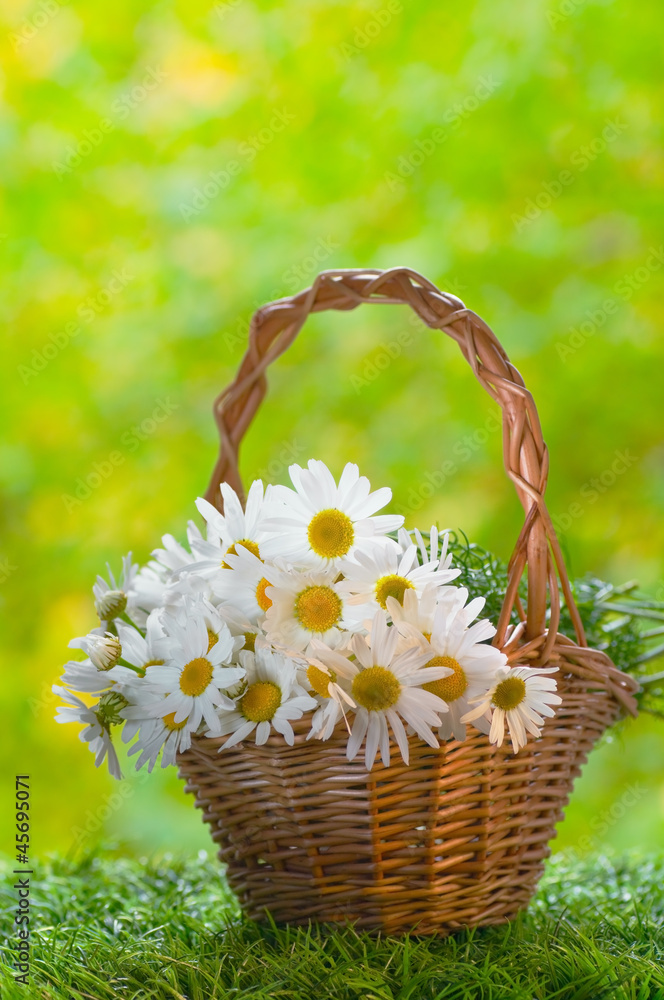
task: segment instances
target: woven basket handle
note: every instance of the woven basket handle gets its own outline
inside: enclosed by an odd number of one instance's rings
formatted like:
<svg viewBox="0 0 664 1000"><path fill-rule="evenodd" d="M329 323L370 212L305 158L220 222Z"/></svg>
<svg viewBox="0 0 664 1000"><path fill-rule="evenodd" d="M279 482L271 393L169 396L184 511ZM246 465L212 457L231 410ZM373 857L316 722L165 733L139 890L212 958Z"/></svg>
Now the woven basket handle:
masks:
<svg viewBox="0 0 664 1000"><path fill-rule="evenodd" d="M365 302L409 305L429 328L443 330L457 342L478 380L503 411L504 464L527 515L509 563L509 581L494 643L502 647L508 637L511 612L516 605L523 624L518 630L526 641L541 637L546 630L547 600L551 606L547 637L540 654L543 663L553 647L560 619L559 578L580 646L587 645L581 621L571 591L561 551L543 498L548 474L548 457L535 404L520 375L487 324L454 295L443 292L419 274L405 267L388 270L345 270L321 272L309 289L263 306L253 315L249 335L249 345L235 380L215 399L214 412L221 440L220 453L205 497L221 510L220 482L227 481L240 495L244 494L238 467L238 450L242 439L267 389L266 368L290 346L310 313L331 309L350 310ZM528 605L525 613L518 598L518 587L527 563L528 569Z"/></svg>

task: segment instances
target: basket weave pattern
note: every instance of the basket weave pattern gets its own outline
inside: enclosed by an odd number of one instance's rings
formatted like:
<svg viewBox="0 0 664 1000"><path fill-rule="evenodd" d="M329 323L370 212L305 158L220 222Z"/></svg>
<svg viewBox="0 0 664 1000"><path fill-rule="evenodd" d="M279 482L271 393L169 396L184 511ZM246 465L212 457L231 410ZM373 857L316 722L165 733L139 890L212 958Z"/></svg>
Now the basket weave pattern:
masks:
<svg viewBox="0 0 664 1000"><path fill-rule="evenodd" d="M360 759L346 761L346 732L335 732L329 741L306 740L309 722L295 723L295 747L274 736L261 748L251 742L217 753L224 739L195 739L191 749L178 757L180 771L208 822L230 882L247 916L260 920L268 909L275 920L292 922L353 920L359 927L388 932L446 933L462 926L497 923L512 918L531 898L576 776L597 738L624 710L635 715L634 680L619 672L604 653L588 648L544 498L549 459L532 397L489 327L457 299L408 269L324 272L307 291L264 307L253 318L248 349L237 377L214 404L222 448L206 497L219 506L219 483L226 480L241 494L238 460L239 443L266 391L265 368L290 345L310 312L326 309L350 310L362 302L407 303L428 326L444 330L458 342L479 381L503 409L505 466L527 514L509 566L509 581L495 641L513 664L557 665L559 694L564 698L555 718L546 720L541 740L532 741L515 757L506 746L497 749L470 725L465 742L449 742L436 750L411 737L409 766L392 745L392 766L377 763L369 773ZM576 642L557 633L560 614L558 579L575 626ZM528 607L521 608L517 587L528 566ZM509 623L515 606L521 622L515 627Z"/></svg>

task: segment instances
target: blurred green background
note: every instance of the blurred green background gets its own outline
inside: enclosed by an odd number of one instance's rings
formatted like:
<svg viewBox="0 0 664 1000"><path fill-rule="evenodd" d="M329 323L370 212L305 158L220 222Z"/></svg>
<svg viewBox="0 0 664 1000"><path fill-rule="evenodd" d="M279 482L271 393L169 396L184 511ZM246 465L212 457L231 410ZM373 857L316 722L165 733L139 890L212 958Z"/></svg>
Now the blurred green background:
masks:
<svg viewBox="0 0 664 1000"><path fill-rule="evenodd" d="M1 220L3 320L0 585L4 666L3 770L31 774L35 850L75 850L104 836L131 852L208 848L212 842L175 774L133 775L121 786L95 768L74 727L57 727L50 687L67 655L67 642L96 624L90 591L95 574L130 549L142 561L167 530L181 537L195 497L203 492L217 452L211 400L233 375L245 347L248 319L256 305L304 288L321 268L409 265L461 297L492 325L535 396L552 459L548 498L574 576L592 570L616 583L636 576L646 590L664 600L664 458L662 396L664 297L661 5L575 0L475 0L465 5L387 0L349 5L331 1L114 3L2 0ZM346 460L355 460L376 485L389 484L410 525L459 527L506 559L520 527L521 511L503 470L496 412L452 342L414 323L405 309L318 315L271 373L271 392L242 450L244 476L284 482L289 462L321 457L338 473ZM664 823L664 726L640 717L596 751L581 780L556 844L579 850L661 846ZM11 792L7 789L0 850L12 850ZM438 470L451 457L456 469L442 480Z"/></svg>

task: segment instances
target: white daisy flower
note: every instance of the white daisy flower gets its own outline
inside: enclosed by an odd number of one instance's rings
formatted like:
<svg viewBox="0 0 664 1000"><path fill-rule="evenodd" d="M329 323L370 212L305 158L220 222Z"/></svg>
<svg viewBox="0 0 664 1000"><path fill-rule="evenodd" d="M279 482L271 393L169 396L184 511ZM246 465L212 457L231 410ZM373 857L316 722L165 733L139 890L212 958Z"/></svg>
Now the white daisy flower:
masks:
<svg viewBox="0 0 664 1000"><path fill-rule="evenodd" d="M215 598L209 580L192 572L184 572L170 578L164 590L160 609L171 615L176 615L184 600L198 600L202 598L213 602Z"/></svg>
<svg viewBox="0 0 664 1000"><path fill-rule="evenodd" d="M153 567L156 573L177 574L182 570L190 566L197 558L194 553L198 546L206 543L198 527L192 519L187 523L187 538L189 545L189 550L178 542L171 534L167 534L162 537L162 548L158 548L152 551L153 560L147 565Z"/></svg>
<svg viewBox="0 0 664 1000"><path fill-rule="evenodd" d="M368 771L373 766L379 747L384 766L390 763L389 726L392 730L405 763L409 762L409 746L402 719L429 745L437 748L439 744L431 729L440 725L440 714L447 711L447 705L437 696L420 685L440 679L448 673L447 667L425 667L428 653L416 645L400 653L397 648L399 635L397 629L388 625L388 617L382 610L374 616L370 637L353 636L352 647L357 663L331 650L326 652L316 643L316 656L325 666L351 681L349 701L356 709L347 749L347 758L353 761L366 737L365 762ZM346 700L345 693L338 683L329 683L329 691L336 698Z"/></svg>
<svg viewBox="0 0 664 1000"><path fill-rule="evenodd" d="M261 558L260 544L274 533L263 527L266 514L264 488L261 480L255 480L249 489L245 510L235 492L226 482L219 485L224 503L224 514L220 513L212 504L202 498L196 499L196 506L208 525L209 540L205 542L201 539L196 545L196 560L191 569L202 575L214 575L222 567L227 568L226 555L235 555L239 547L243 547Z"/></svg>
<svg viewBox="0 0 664 1000"><path fill-rule="evenodd" d="M383 488L371 493L368 478L359 476L358 466L350 463L344 467L338 486L325 463L311 459L306 470L295 464L288 470L295 490L282 486L273 486L270 498L271 517L264 524L277 534L263 545L265 557L283 556L294 564L320 568L338 564L339 560L364 550L369 539L383 536L401 526L404 517L396 515L375 515L376 511L388 503L392 496L390 488Z"/></svg>
<svg viewBox="0 0 664 1000"><path fill-rule="evenodd" d="M439 588L426 586L419 594L414 588L408 588L404 590L402 603L391 595L386 598L386 609L395 625L409 626L399 630L401 635L411 635L414 631L428 637L431 633L438 601ZM445 592L458 589L453 587L444 587ZM409 638L407 643L412 644Z"/></svg>
<svg viewBox="0 0 664 1000"><path fill-rule="evenodd" d="M428 588L441 588L459 575L460 570L449 568L444 559L442 564L437 558L419 565L416 544L412 544L400 554L395 547L374 545L367 551L358 551L353 560L345 560L342 565L345 578L339 585L341 591L347 595L347 616L358 622L372 617L378 609L386 610L388 598L393 598L401 604L407 591L413 590L419 596Z"/></svg>
<svg viewBox="0 0 664 1000"><path fill-rule="evenodd" d="M81 693L96 694L111 690L126 695L129 688L137 682L137 673L130 667L117 663L124 653L120 638L110 633L104 633L99 628L85 636L74 639L68 644L72 648L79 648L88 653L88 658L82 661L70 660L65 664L61 682L68 687ZM117 622L130 632L140 636L140 631Z"/></svg>
<svg viewBox="0 0 664 1000"><path fill-rule="evenodd" d="M121 779L122 775L117 755L112 743L110 729L112 724L119 724L122 720L118 715L119 710L126 705L125 699L111 692L103 697L96 705L89 707L67 689L53 685L53 692L66 702L66 706L58 706L55 721L59 723L75 722L85 724L85 728L79 733L80 740L88 744L90 750L95 756L95 764L98 768L107 757L109 771L114 778Z"/></svg>
<svg viewBox="0 0 664 1000"><path fill-rule="evenodd" d="M289 746L294 744L294 735L291 722L302 717L303 712L317 708L316 703L298 684L296 664L289 658L267 647L258 647L254 653L240 652L240 659L247 672L247 686L231 711L222 710L220 714L221 735L230 734L220 750L230 747L246 739L255 731L255 741L258 746L264 744L269 737L272 729L281 734Z"/></svg>
<svg viewBox="0 0 664 1000"><path fill-rule="evenodd" d="M313 738L328 740L331 736L337 724L344 714L341 703L329 694L316 699L318 706L312 717L310 731L307 736L307 740ZM319 689L324 690L328 689L329 680ZM317 670L315 666L310 666L309 670ZM321 669L321 676L325 676Z"/></svg>
<svg viewBox="0 0 664 1000"><path fill-rule="evenodd" d="M452 554L448 553L449 537L449 529L440 530L433 524L429 533L429 541L428 545L418 527L411 531L402 527L398 533L398 543L403 553L414 543L410 535L414 535L414 542L418 548L419 559L422 564L437 563L439 568L443 570L450 569L452 562Z"/></svg>
<svg viewBox="0 0 664 1000"><path fill-rule="evenodd" d="M211 580L216 600L231 605L253 623L260 621L271 606L272 602L269 590L279 575L279 569L264 562L242 545L234 555L229 553L227 558L231 568L221 568Z"/></svg>
<svg viewBox="0 0 664 1000"><path fill-rule="evenodd" d="M306 739L314 737L324 740L329 739L335 727L345 713L342 703L355 707L350 695L351 682L346 678L338 675L322 658L331 652L347 658L353 654L348 645L352 637L350 633L340 631L339 635L328 637L325 643L315 637L310 643L307 652L307 663L298 666L298 676L301 686L305 688L316 701L318 706L312 718L311 729Z"/></svg>
<svg viewBox="0 0 664 1000"><path fill-rule="evenodd" d="M162 768L175 764L177 755L189 749L191 745L191 731L187 726L187 720L175 723L175 712L161 717L145 717L145 706L130 705L121 712L125 722L122 734L123 742L129 743L136 737L136 741L128 751L128 755L140 754L135 764L138 771L147 763L149 773L153 769L161 751L161 764ZM155 696L155 705L158 700L166 700L161 696Z"/></svg>
<svg viewBox="0 0 664 1000"><path fill-rule="evenodd" d="M121 642L117 636L109 632L105 632L100 628L94 630L85 636L72 639L68 644L69 648L83 649L96 669L100 671L107 671L117 663L122 653Z"/></svg>
<svg viewBox="0 0 664 1000"><path fill-rule="evenodd" d="M165 664L151 669L146 676L142 699L138 704L145 704L147 716L164 716L174 713L174 723L187 722L187 729L196 732L203 718L211 731L219 733L219 722L215 709L219 706L231 706L232 702L222 693L245 675L242 667L228 665L238 644L224 623L215 643L211 643L205 618L193 604L186 604L187 612L184 622L170 615L162 615L161 624L170 641ZM147 704L154 692L167 695L162 702Z"/></svg>
<svg viewBox="0 0 664 1000"><path fill-rule="evenodd" d="M158 623L160 628L165 631L168 637L169 620L173 619L178 622L180 627L185 627L188 620L195 616L203 619L208 634L208 651L222 638L227 641L229 633L233 639L233 653L243 646L229 629L225 616L205 596L198 594L193 597L185 594L180 602L174 605L172 610L162 615Z"/></svg>
<svg viewBox="0 0 664 1000"><path fill-rule="evenodd" d="M136 676L140 679L146 676L148 669L154 666L158 667L164 665L168 653L170 642L164 631L161 621L161 609L155 609L148 617L145 629L145 635L140 631L121 622L117 622L115 626L122 644L122 659L136 669Z"/></svg>
<svg viewBox="0 0 664 1000"><path fill-rule="evenodd" d="M64 673L60 679L62 684L80 693L99 695L104 692L114 690L123 695L138 682L137 673L129 668L119 664L107 670L99 670L89 660L79 661L70 660L64 666Z"/></svg>
<svg viewBox="0 0 664 1000"><path fill-rule="evenodd" d="M218 605L217 612L226 624L232 636L236 638L242 637L243 641L240 651L246 650L254 653L256 645L268 645L264 630L258 625L252 622L238 609L229 604Z"/></svg>
<svg viewBox="0 0 664 1000"><path fill-rule="evenodd" d="M139 626L144 626L144 614L148 614L153 610L163 604L164 594L170 575L168 570L152 559L146 566L142 567L136 575L133 583L134 603L140 607L140 614L133 617Z"/></svg>
<svg viewBox="0 0 664 1000"><path fill-rule="evenodd" d="M450 711L442 717L438 735L442 740L465 740L466 728L462 719L476 697L485 693L494 683L498 670L507 664L504 653L484 641L495 636L495 629L486 618L470 626L484 606L485 598L479 597L466 604L469 592L464 588L449 588L450 592L436 605L432 618L427 614L421 617L414 614L411 604L406 613L392 598L388 599L388 606L396 627L407 641L415 641L428 651L427 667L438 666L449 668L447 675L422 686L446 702ZM475 727L488 735L489 729L487 721L479 713L475 720ZM420 624L431 625L421 629ZM429 605L430 596L424 599ZM418 625L413 624L413 619L418 620Z"/></svg>
<svg viewBox="0 0 664 1000"><path fill-rule="evenodd" d="M132 562L131 552L123 560L122 574L117 581L108 563L107 566L109 583L99 574L93 587L93 592L95 599L95 609L103 627L108 627L112 621L125 614L138 625L144 624L151 607L146 606L145 596L136 585L140 567Z"/></svg>
<svg viewBox="0 0 664 1000"><path fill-rule="evenodd" d="M197 557L193 553L194 546L204 542L200 531L194 522L190 520L187 527L187 535L189 549L179 543L171 534L162 536L162 547L152 551L153 558L137 574L134 585L138 595L138 599L144 609L152 610L158 607L171 607L183 593L189 594L204 593L207 597L211 592L209 586L197 577L183 578L182 574L192 565Z"/></svg>
<svg viewBox="0 0 664 1000"><path fill-rule="evenodd" d="M145 616L156 608L170 604L183 590L187 593L194 593L192 584L183 587L179 582L180 574L192 564L196 558L191 551L196 544L203 541L203 536L194 522L190 520L187 525L187 539L189 543L189 550L182 545L171 535L163 535L161 548L154 549L152 553L153 558L135 574L132 580L132 603L134 607L140 609L129 616L138 625L145 625ZM195 593L204 589L206 593L210 592L208 587L196 584Z"/></svg>
<svg viewBox="0 0 664 1000"><path fill-rule="evenodd" d="M334 639L345 626L345 596L335 580L338 574L335 570L304 572L284 571L274 567L271 572L273 584L267 591L271 604L267 611L263 626L270 643L300 653L306 648L313 637L335 644Z"/></svg>
<svg viewBox="0 0 664 1000"><path fill-rule="evenodd" d="M505 734L506 722L515 754L527 743L526 731L538 738L541 734L541 727L544 723L543 716L552 717L556 714L553 706L561 704L562 700L556 693L556 681L548 675L557 671L557 667L544 668L518 667L510 668L506 666L498 669L495 682L488 691L471 700L478 705L461 719L466 722L474 722L478 718L491 712L490 742L498 746L502 745Z"/></svg>
<svg viewBox="0 0 664 1000"><path fill-rule="evenodd" d="M151 559L147 566L142 566L136 575L133 588L135 604L139 606L141 612L133 618L139 626L144 624L144 614L148 614L164 602L164 593L170 574L168 569Z"/></svg>

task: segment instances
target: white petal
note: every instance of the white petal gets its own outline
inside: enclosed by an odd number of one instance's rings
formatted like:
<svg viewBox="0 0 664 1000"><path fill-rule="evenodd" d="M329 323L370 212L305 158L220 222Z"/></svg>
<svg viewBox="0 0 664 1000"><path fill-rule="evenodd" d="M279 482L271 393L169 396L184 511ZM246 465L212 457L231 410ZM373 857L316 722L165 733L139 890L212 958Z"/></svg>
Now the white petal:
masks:
<svg viewBox="0 0 664 1000"><path fill-rule="evenodd" d="M291 746L294 744L294 734L291 724L284 718L280 718L276 714L272 721L272 725L275 730L283 735L287 744Z"/></svg>
<svg viewBox="0 0 664 1000"><path fill-rule="evenodd" d="M374 712L370 712L366 737L365 756L365 765L367 770L371 770L375 760L381 733L380 721L381 717L379 713Z"/></svg>
<svg viewBox="0 0 664 1000"><path fill-rule="evenodd" d="M242 725L233 733L229 737L219 749L219 752L224 749L232 746L242 741L252 732L256 725L254 722L248 721Z"/></svg>
<svg viewBox="0 0 664 1000"><path fill-rule="evenodd" d="M393 709L389 709L386 714L395 736L396 741L399 747L404 763L409 764L409 746L407 736L402 722L398 714Z"/></svg>
<svg viewBox="0 0 664 1000"><path fill-rule="evenodd" d="M369 714L366 709L360 708L356 714L353 724L347 747L347 760L353 760L358 752L366 733L369 721Z"/></svg>
<svg viewBox="0 0 664 1000"><path fill-rule="evenodd" d="M494 708L493 712L489 737L491 743L498 746L502 746L505 728L505 711L499 708ZM471 712L463 718L467 721L471 721Z"/></svg>
<svg viewBox="0 0 664 1000"><path fill-rule="evenodd" d="M262 721L258 723L256 734L256 745L263 745L269 737L270 733L270 723L266 721Z"/></svg>

